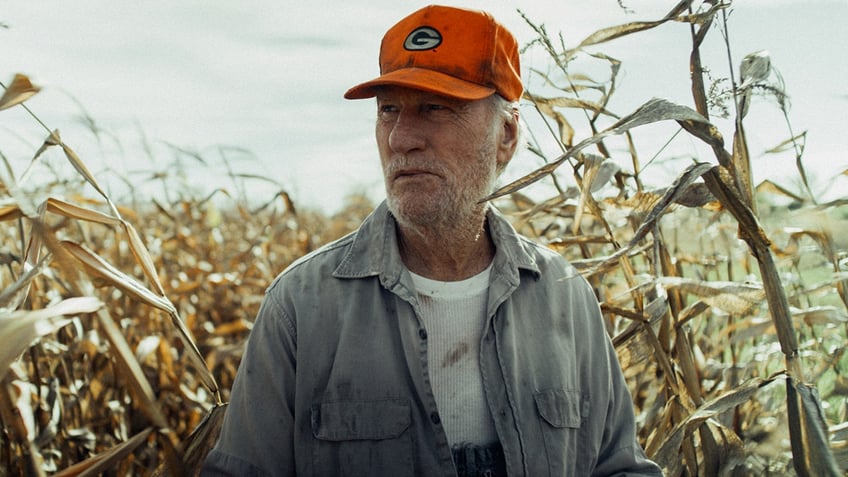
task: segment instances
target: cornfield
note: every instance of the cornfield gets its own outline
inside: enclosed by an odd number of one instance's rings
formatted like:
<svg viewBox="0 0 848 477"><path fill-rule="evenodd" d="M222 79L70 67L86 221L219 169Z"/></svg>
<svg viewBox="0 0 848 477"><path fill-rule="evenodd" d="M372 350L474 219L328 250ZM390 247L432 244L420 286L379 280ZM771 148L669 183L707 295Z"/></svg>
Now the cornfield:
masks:
<svg viewBox="0 0 848 477"><path fill-rule="evenodd" d="M804 171L804 135L792 132L786 87L766 54L755 52L727 65L728 77L709 84L698 50L710 33L726 32L730 1L680 1L664 18L601 29L570 49L530 18L525 19L539 35L527 48L548 54L550 69L532 72L543 86L526 91L522 107L539 118L529 132L529 150L538 155L541 167L498 189L489 199L511 218L518 230L568 257L594 286L634 399L641 444L669 475L842 475L848 467L848 359L845 355L848 315L848 199L822 202ZM328 241L353 230L374 205L363 197L352 197L344 210L333 216L298 209L284 190L260 204L220 189L204 197L154 198L127 207L113 201L74 149L27 108L47 136L24 170L14 170L5 154L1 179L0 296L0 475L194 475L216 437L243 348L266 286L288 263ZM634 112L622 116L608 109L621 65L615 58L587 51L612 39L641 34L672 20L690 25L691 56L674 64L691 72L692 107L650 98ZM796 189L768 181L754 184L744 125L749 106L766 98L787 121L787 139L769 152L793 154L798 174ZM692 159L665 188L645 185L635 140L641 126L658 123L703 143L710 154ZM4 89L0 109L19 108L40 89L19 73ZM54 147L74 166L75 177L46 177L32 172ZM578 57L608 65L609 77L593 78L575 68ZM725 113L734 119L729 142L710 118ZM548 158L536 138L552 136L563 152ZM530 198L538 181L557 191L546 199ZM577 141L577 120L592 134ZM607 146L613 138L628 145L623 152ZM92 196L82 193L83 185L97 192Z"/></svg>

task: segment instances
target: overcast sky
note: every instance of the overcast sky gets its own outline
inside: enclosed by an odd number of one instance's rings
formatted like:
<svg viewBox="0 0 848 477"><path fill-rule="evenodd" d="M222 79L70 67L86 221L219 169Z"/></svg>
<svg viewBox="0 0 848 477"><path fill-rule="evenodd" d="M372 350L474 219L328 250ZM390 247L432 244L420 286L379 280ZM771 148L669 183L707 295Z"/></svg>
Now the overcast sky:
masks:
<svg viewBox="0 0 848 477"><path fill-rule="evenodd" d="M246 182L255 196L269 195L283 187L299 203L332 211L340 207L346 194L362 190L379 200L382 185L373 137L374 106L371 101L344 101L341 96L349 86L377 75L378 44L388 26L426 2L386 0L330 0L322 2L263 0L232 2L191 0L138 2L37 0L4 1L0 21L0 80L7 84L15 73L25 73L45 89L26 104L53 129L58 128L66 142L109 184L117 174L156 194L161 184L146 181L152 171L175 171L174 160L182 161L189 188L235 187L219 175L228 167L237 172L265 177ZM848 97L846 61L848 0L735 0L728 19L735 64L748 52L766 49L782 75L792 102L790 117L795 134L808 130L804 160L823 190L832 176L848 168L844 122ZM623 71L612 107L621 116L655 96L691 106L688 77L689 27L683 23L673 23L593 49L623 60ZM622 0L631 12L623 11L616 0L530 0L519 3L522 11L573 47L598 28L631 21L659 19L676 1ZM755 102L746 121L756 178L777 178L792 187L795 168L792 154L762 155L789 136L784 118L773 102ZM0 150L20 173L46 134L21 108L0 112ZM490 10L526 44L536 37L517 13L518 1L465 1L453 4ZM703 50L714 77L727 77L727 59L719 29L713 30ZM678 128L671 125L650 128L635 136L644 160L652 156ZM529 68L551 69L543 55L537 50L522 59L525 76ZM654 166L660 186L687 161ZM515 160L513 176L540 165L531 157ZM692 141L683 134L666 152L693 150ZM98 141L80 118L87 113L103 131ZM200 159L186 159L169 145L199 153ZM63 159L54 153L46 159L59 165ZM732 137L732 129L721 129L726 138ZM630 164L622 151L622 166ZM148 156L143 141L153 150Z"/></svg>

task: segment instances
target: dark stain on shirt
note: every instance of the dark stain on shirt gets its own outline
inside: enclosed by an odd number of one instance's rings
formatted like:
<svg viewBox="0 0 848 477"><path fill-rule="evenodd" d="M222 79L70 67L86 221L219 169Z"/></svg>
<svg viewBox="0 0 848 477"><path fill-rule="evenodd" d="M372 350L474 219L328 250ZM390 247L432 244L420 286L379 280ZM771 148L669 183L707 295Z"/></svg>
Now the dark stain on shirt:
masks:
<svg viewBox="0 0 848 477"><path fill-rule="evenodd" d="M442 364L442 368L446 368L454 365L462 359L470 350L469 344L465 342L461 342L454 348L448 352L443 360Z"/></svg>

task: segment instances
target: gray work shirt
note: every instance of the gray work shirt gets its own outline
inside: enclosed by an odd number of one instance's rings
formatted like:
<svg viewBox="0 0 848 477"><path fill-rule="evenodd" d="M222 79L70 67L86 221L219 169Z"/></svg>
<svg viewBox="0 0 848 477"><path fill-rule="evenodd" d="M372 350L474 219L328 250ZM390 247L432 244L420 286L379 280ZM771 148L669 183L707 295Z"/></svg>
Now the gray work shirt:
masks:
<svg viewBox="0 0 848 477"><path fill-rule="evenodd" d="M428 337L420 319L418 298L398 252L396 225L384 202L365 220L359 230L296 261L275 279L268 289L235 380L220 439L205 463L204 475L334 476L339 475L397 476L456 476L451 450L440 419L427 369ZM486 325L481 342L480 363L487 405L492 413L510 476L663 475L636 442L632 401L602 319L595 295L588 284L562 256L517 234L503 217L491 209L486 218L496 249L490 283Z"/></svg>

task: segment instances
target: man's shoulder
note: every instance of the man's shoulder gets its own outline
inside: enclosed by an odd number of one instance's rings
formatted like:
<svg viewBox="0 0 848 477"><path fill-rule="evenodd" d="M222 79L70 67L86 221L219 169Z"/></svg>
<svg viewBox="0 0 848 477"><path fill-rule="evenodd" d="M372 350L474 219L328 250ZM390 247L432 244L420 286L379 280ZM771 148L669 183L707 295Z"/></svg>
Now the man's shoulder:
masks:
<svg viewBox="0 0 848 477"><path fill-rule="evenodd" d="M384 259L386 251L397 247L386 238L393 236L392 224L384 202L364 219L358 229L315 250L295 260L280 273L269 286L268 291L282 288L282 284L292 284L296 290L306 287L317 287L321 289L340 283L345 279L371 277L383 273Z"/></svg>
<svg viewBox="0 0 848 477"><path fill-rule="evenodd" d="M526 283L555 290L559 293L565 293L569 296L576 294L592 294L590 284L577 268L571 262L555 249L538 240L516 233L516 243L521 247L524 257L523 261L526 265L521 268L532 272L535 279Z"/></svg>
<svg viewBox="0 0 848 477"><path fill-rule="evenodd" d="M528 237L519 233L515 233L519 241L525 248L528 252L541 259L564 263L567 263L567 260L557 252L541 242L539 240Z"/></svg>
<svg viewBox="0 0 848 477"><path fill-rule="evenodd" d="M516 230L504 214L496 209L492 208L489 216L491 230L497 247L501 249L508 262L520 269L533 273L537 278L544 279L555 277L559 280L579 277L579 273L571 263L557 251L547 246L539 240L524 235Z"/></svg>
<svg viewBox="0 0 848 477"><path fill-rule="evenodd" d="M283 281L290 277L314 275L318 278L326 278L330 276L334 270L342 260L352 242L354 241L357 231L354 231L340 238L325 244L314 250L296 259L277 275L269 288L273 288L278 282Z"/></svg>
<svg viewBox="0 0 848 477"><path fill-rule="evenodd" d="M541 267L546 268L554 268L558 270L574 270L573 265L564 257L558 252L549 246L537 240L518 233L515 234L524 251Z"/></svg>

